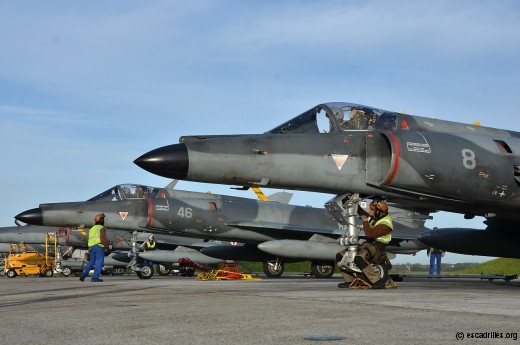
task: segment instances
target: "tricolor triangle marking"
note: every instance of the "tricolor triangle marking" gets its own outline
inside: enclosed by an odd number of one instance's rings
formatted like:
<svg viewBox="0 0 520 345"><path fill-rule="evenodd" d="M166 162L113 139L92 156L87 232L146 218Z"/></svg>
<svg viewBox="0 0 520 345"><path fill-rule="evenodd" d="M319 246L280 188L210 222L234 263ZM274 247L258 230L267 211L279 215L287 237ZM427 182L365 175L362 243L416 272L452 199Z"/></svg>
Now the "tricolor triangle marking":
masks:
<svg viewBox="0 0 520 345"><path fill-rule="evenodd" d="M125 220L128 214L128 212L119 212L120 216L121 216L122 220Z"/></svg>
<svg viewBox="0 0 520 345"><path fill-rule="evenodd" d="M341 170L349 156L350 155L343 155L331 154L332 157L335 163L338 168L338 170Z"/></svg>

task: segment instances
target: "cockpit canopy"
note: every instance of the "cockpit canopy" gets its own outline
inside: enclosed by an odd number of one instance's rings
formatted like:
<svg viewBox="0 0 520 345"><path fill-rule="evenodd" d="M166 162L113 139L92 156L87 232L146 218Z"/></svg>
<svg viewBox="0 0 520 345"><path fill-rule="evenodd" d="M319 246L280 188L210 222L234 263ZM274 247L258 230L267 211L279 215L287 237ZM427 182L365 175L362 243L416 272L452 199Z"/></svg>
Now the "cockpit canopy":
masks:
<svg viewBox="0 0 520 345"><path fill-rule="evenodd" d="M369 130L378 129L395 130L397 127L397 119L400 114L375 108L350 103L336 102L327 103L321 104L305 112L277 127L267 132L271 134L308 133L338 133L348 130Z"/></svg>
<svg viewBox="0 0 520 345"><path fill-rule="evenodd" d="M159 192L159 188L152 187L143 185L133 184L120 184L122 185L117 185L94 197L87 201L118 201L123 200L138 199L157 198Z"/></svg>

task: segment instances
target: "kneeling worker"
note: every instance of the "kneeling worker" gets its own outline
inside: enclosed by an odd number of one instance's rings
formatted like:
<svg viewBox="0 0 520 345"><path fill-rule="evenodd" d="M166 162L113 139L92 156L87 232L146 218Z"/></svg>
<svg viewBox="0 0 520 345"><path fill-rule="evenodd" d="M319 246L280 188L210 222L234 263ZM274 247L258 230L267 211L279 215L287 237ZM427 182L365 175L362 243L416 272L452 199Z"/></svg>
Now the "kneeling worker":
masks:
<svg viewBox="0 0 520 345"><path fill-rule="evenodd" d="M99 214L95 216L95 224L89 231L89 236L88 243L90 258L88 263L81 275L79 279L83 282L88 275L89 271L95 266L94 273L91 280L93 282L100 282L104 281L100 277L101 271L104 264L105 250L110 251L110 246L106 236L106 230L104 226L104 222L105 214Z"/></svg>
<svg viewBox="0 0 520 345"><path fill-rule="evenodd" d="M359 246L354 262L367 278L373 289L384 288L387 281L386 277L381 278L380 273L370 263L386 265L388 262L386 255L385 248L391 241L391 233L393 229L392 220L388 213L388 206L385 201L375 200L370 205L370 210L368 213L359 206L358 213L363 221L363 227L367 241ZM341 288L348 288L350 284L355 278L349 271L342 269L342 274L345 282L337 285ZM338 253L339 262L346 251Z"/></svg>

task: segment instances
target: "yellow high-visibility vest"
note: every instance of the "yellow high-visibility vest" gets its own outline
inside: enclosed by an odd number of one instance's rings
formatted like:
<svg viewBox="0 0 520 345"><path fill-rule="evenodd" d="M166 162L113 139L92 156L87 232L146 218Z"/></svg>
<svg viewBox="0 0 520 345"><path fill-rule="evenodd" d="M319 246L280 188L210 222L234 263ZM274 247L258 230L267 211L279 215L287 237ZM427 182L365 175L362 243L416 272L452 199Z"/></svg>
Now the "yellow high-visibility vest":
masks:
<svg viewBox="0 0 520 345"><path fill-rule="evenodd" d="M386 216L376 221L374 225L371 227L375 227L378 225L382 224L387 225L392 231L393 229L393 225L391 217L387 214ZM389 244L391 240L392 237L391 232L389 234L376 238L375 241L378 242L385 244Z"/></svg>
<svg viewBox="0 0 520 345"><path fill-rule="evenodd" d="M150 241L146 241L145 246L145 251L148 250L154 250L156 246L156 242L150 243Z"/></svg>
<svg viewBox="0 0 520 345"><path fill-rule="evenodd" d="M103 225L95 225L89 230L89 234L88 247L91 247L95 245L99 245L102 247L104 247L101 240L100 233L101 229L105 228L104 227Z"/></svg>

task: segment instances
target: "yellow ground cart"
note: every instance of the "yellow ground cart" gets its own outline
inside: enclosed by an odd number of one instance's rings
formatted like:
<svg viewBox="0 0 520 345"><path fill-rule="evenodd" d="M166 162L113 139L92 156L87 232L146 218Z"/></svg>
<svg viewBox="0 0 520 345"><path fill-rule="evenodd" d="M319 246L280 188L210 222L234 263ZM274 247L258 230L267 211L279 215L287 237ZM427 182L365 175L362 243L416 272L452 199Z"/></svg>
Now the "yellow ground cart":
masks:
<svg viewBox="0 0 520 345"><path fill-rule="evenodd" d="M54 253L56 253L57 246L55 234L51 233L54 235L47 234L45 250L45 254L34 251L27 251L25 246L22 244L17 244L11 245L10 252L4 261L4 270L8 278L14 278L19 275L21 276L36 275L47 277L52 276L55 262L49 255L49 247L53 242L55 250Z"/></svg>

